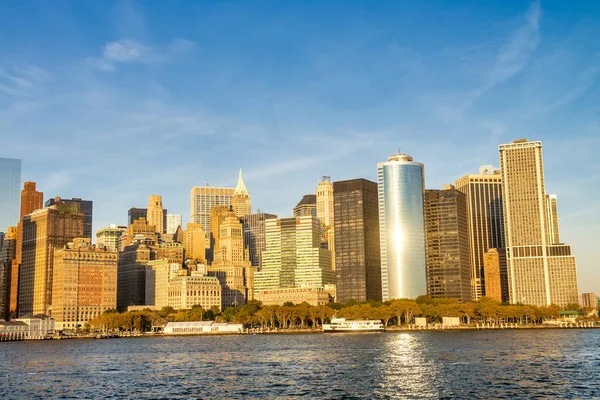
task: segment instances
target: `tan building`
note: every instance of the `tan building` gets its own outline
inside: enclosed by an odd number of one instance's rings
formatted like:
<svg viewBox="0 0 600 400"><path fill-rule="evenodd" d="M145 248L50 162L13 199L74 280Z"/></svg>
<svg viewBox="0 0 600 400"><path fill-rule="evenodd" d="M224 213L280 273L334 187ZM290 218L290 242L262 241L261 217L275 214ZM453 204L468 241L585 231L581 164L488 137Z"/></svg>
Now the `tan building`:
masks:
<svg viewBox="0 0 600 400"><path fill-rule="evenodd" d="M147 216L146 218L149 225L153 225L155 227L155 231L160 234L164 233L164 225L163 227L164 220L162 200L162 196L158 195L151 195L148 199Z"/></svg>
<svg viewBox="0 0 600 400"><path fill-rule="evenodd" d="M126 232L121 233L121 248L123 248L137 242L143 242L149 245L155 245L158 241L158 237L155 226L148 224L145 218L141 217L133 221L129 226Z"/></svg>
<svg viewBox="0 0 600 400"><path fill-rule="evenodd" d="M10 305L11 301L11 294L12 272L13 262L16 262L16 253L17 231L17 227L8 227L7 231L0 245L0 319L8 320L11 314L11 309ZM18 274L16 278L18 285Z"/></svg>
<svg viewBox="0 0 600 400"><path fill-rule="evenodd" d="M19 273L19 299L18 312L20 316L31 314L49 314L52 300L52 289L54 258L54 251L63 247L75 238L84 236L84 217L76 203L65 203L58 201L54 205L33 212L23 218L23 232L22 263Z"/></svg>
<svg viewBox="0 0 600 400"><path fill-rule="evenodd" d="M548 239L550 244L560 244L560 240L558 220L557 203L557 195L547 194L546 197L546 208L547 218L546 216L548 222L547 227L547 233Z"/></svg>
<svg viewBox="0 0 600 400"><path fill-rule="evenodd" d="M224 309L229 306L243 305L248 301L253 299L253 287L254 273L257 267L253 267L248 259L247 254L244 248L243 237L243 226L233 210L230 210L225 216L219 228L219 248L215 249L215 259L212 264L208 267L208 275L218 277L222 287L222 299L221 308Z"/></svg>
<svg viewBox="0 0 600 400"><path fill-rule="evenodd" d="M311 305L316 306L327 304L334 300L329 291L321 287L302 287L300 288L294 288L272 289L264 290L257 293L257 297L262 302L263 306L274 305L282 305L287 302L290 302L296 304L300 304L305 302Z"/></svg>
<svg viewBox="0 0 600 400"><path fill-rule="evenodd" d="M169 281L168 305L175 309L190 309L194 306L198 305L207 310L213 307L221 308L221 285L218 279L212 276L206 276L200 273L190 272L186 270L180 270L178 275Z"/></svg>
<svg viewBox="0 0 600 400"><path fill-rule="evenodd" d="M51 317L56 320L56 329L76 329L109 309L116 309L117 301L117 275L118 251L108 251L103 248L99 248L91 244L89 238L75 238L72 243L68 243L65 248L54 250L54 264Z"/></svg>
<svg viewBox="0 0 600 400"><path fill-rule="evenodd" d="M468 228L466 206L466 196L451 185L444 185L444 190L425 190L424 209L427 256L427 293L434 298L439 297L454 298L461 302L471 302L471 275Z"/></svg>
<svg viewBox="0 0 600 400"><path fill-rule="evenodd" d="M503 199L506 234L510 299L511 303L520 303L544 306L555 304L561 306L578 302L578 288L575 257L571 253L570 245L553 244L549 234L548 224L552 224L548 217L542 153L542 143L538 141L531 142L525 139L521 139L508 144L499 145L502 175L504 183L503 188Z"/></svg>
<svg viewBox="0 0 600 400"><path fill-rule="evenodd" d="M149 262L156 259L156 247L137 242L125 247L123 251L119 253L118 270L117 301L117 307L125 310L128 306L145 304L146 267Z"/></svg>
<svg viewBox="0 0 600 400"><path fill-rule="evenodd" d="M500 254L497 249L489 249L484 255L484 272L485 292L485 296L494 300L503 301L503 294L500 270L500 260L501 256ZM505 258L505 254L501 255Z"/></svg>
<svg viewBox="0 0 600 400"><path fill-rule="evenodd" d="M196 260L202 263L206 262L206 236L201 224L195 223L188 223L186 229L183 233L183 243L186 254L186 258Z"/></svg>
<svg viewBox="0 0 600 400"><path fill-rule="evenodd" d="M596 297L594 293L582 293L580 296L580 304L582 308L592 309L596 309L598 307L597 304Z"/></svg>
<svg viewBox="0 0 600 400"><path fill-rule="evenodd" d="M315 194L308 194L304 195L300 202L294 207L293 212L294 217L311 216L317 216L317 202Z"/></svg>
<svg viewBox="0 0 600 400"><path fill-rule="evenodd" d="M319 219L315 216L305 216L279 219L270 219L265 221L265 228L266 248L263 254L263 263L262 270L255 273L254 285L255 299L260 300L260 296L265 290L276 289L287 289L303 287L323 287L330 284L335 284L335 274L331 264L331 252L320 247L320 234Z"/></svg>
<svg viewBox="0 0 600 400"><path fill-rule="evenodd" d="M175 263L170 263L168 259L163 258L147 262L146 273L145 300L145 305L152 306L159 310L169 305L169 281L177 276L182 268L181 264Z"/></svg>
<svg viewBox="0 0 600 400"><path fill-rule="evenodd" d="M323 176L321 182L318 183L316 191L316 201L317 217L319 218L321 225L321 239L322 247L325 247L331 251L332 261L332 266L335 270L335 235L334 228L335 224L334 207L334 186L329 176Z"/></svg>
<svg viewBox="0 0 600 400"><path fill-rule="evenodd" d="M185 249L183 243L171 242L160 242L156 249L157 253L157 259L168 259L169 262L172 263L182 264L185 259Z"/></svg>
<svg viewBox="0 0 600 400"><path fill-rule="evenodd" d="M232 204L235 215L239 218L243 218L244 216L252 214L251 201L250 195L243 181L241 168L240 170L238 182L233 195L232 200Z"/></svg>
<svg viewBox="0 0 600 400"><path fill-rule="evenodd" d="M484 256L490 248L505 248L504 217L503 213L502 194L503 181L500 170L496 170L490 165L480 166L479 174L469 174L455 181L455 188L466 195L471 273L472 300L476 300L485 295L484 266ZM502 279L507 283L506 265L500 264ZM508 301L507 293L504 301Z"/></svg>
<svg viewBox="0 0 600 400"><path fill-rule="evenodd" d="M121 242L121 238L124 232L126 232L129 228L112 224L108 227L99 229L96 234L96 243L97 247L104 247L110 251L118 251L122 249Z"/></svg>
<svg viewBox="0 0 600 400"><path fill-rule="evenodd" d="M196 186L191 189L190 198L190 208L191 222L201 224L201 225L205 231L207 241L209 241L212 227L211 222L211 210L217 206L224 206L228 208L232 205L232 199L235 189L233 188L226 188L212 187L208 185L204 187Z"/></svg>
<svg viewBox="0 0 600 400"><path fill-rule="evenodd" d="M210 222L210 234L206 236L208 237L207 244L207 248L209 248L209 255L208 260L210 264L214 259L214 255L215 249L219 249L219 237L220 227L226 215L232 210L232 206L216 206L211 209L210 214L211 215Z"/></svg>

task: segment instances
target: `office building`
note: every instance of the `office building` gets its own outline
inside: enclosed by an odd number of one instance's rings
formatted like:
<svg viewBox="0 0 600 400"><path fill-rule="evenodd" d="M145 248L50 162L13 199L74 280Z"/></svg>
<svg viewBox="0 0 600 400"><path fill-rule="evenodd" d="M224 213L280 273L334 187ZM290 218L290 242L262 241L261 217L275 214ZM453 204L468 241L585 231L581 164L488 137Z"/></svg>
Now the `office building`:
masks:
<svg viewBox="0 0 600 400"><path fill-rule="evenodd" d="M88 238L75 238L62 249L56 249L54 253L54 265L52 291L52 310L51 315L55 320L57 330L82 328L86 323L109 309L115 309L117 304L117 275L118 251L110 251L94 246Z"/></svg>
<svg viewBox="0 0 600 400"><path fill-rule="evenodd" d="M6 234L3 234L2 244L0 246L0 319L8 320L11 315L11 309L10 305L11 295L12 271L13 263L16 257L16 253L17 231L16 227L8 227ZM18 285L18 275L16 281Z"/></svg>
<svg viewBox="0 0 600 400"><path fill-rule="evenodd" d="M238 182L233 194L232 201L233 210L238 218L241 218L252 213L251 202L250 195L243 181L241 168L240 170Z"/></svg>
<svg viewBox="0 0 600 400"><path fill-rule="evenodd" d="M183 233L183 243L186 253L186 258L195 260L201 263L206 263L206 236L201 224L191 223L187 223L186 229Z"/></svg>
<svg viewBox="0 0 600 400"><path fill-rule="evenodd" d="M382 297L381 286L381 266L378 197L377 183L362 179L351 180L334 182L332 189L334 206L330 213L334 217L335 245L335 265L337 301L345 302L351 299L362 301L372 300L380 302Z"/></svg>
<svg viewBox="0 0 600 400"><path fill-rule="evenodd" d="M398 298L407 298L412 299L427 293L426 282L426 258L423 205L424 185L424 175L423 164L414 162L412 157L404 154L397 154L388 158L387 162L378 163L379 218L382 285L382 301Z"/></svg>
<svg viewBox="0 0 600 400"><path fill-rule="evenodd" d="M248 253L251 265L255 266L260 270L262 266L262 254L264 251L266 246L265 235L265 221L269 219L277 218L277 215L260 212L259 213L247 215L242 219L244 234L244 246Z"/></svg>
<svg viewBox="0 0 600 400"><path fill-rule="evenodd" d="M182 215L176 214L167 214L166 217L167 222L166 227L166 234L171 234L171 235L176 233L178 227L183 227L182 220Z"/></svg>
<svg viewBox="0 0 600 400"><path fill-rule="evenodd" d="M136 242L142 242L148 245L156 245L158 242L158 235L156 231L156 227L147 223L146 219L144 217L137 219L129 226L127 230L121 234L121 244L120 242L121 249Z"/></svg>
<svg viewBox="0 0 600 400"><path fill-rule="evenodd" d="M138 305L144 305L146 296L146 267L149 262L156 259L156 247L138 242L135 242L126 246L119 254L118 269L117 292L117 307L120 309L125 309L129 306Z"/></svg>
<svg viewBox="0 0 600 400"><path fill-rule="evenodd" d="M52 288L54 261L54 253L56 249L61 249L75 238L81 238L84 234L84 215L79 210L78 204L71 202L64 202L58 199L54 204L26 215L22 220L23 228L22 263L19 272L19 297L18 312L20 316L31 314L44 314L49 315L52 303Z"/></svg>
<svg viewBox="0 0 600 400"><path fill-rule="evenodd" d="M484 256L488 250L493 248L500 249L505 248L504 218L502 199L502 192L503 182L501 172L490 165L480 166L479 174L470 174L458 179L455 183L457 189L466 195L470 254L472 298L476 300L485 295L484 262ZM503 279L507 279L505 259L501 259L500 271ZM508 287L507 281L503 282L503 287Z"/></svg>
<svg viewBox="0 0 600 400"><path fill-rule="evenodd" d="M597 307L596 297L594 293L582 293L580 296L580 304L582 308L587 309L596 309Z"/></svg>
<svg viewBox="0 0 600 400"><path fill-rule="evenodd" d="M295 206L293 210L293 214L295 217L308 216L317 216L317 210L316 195L312 194L304 195L300 202Z"/></svg>
<svg viewBox="0 0 600 400"><path fill-rule="evenodd" d="M8 227L13 225L18 221L19 213L19 190L21 183L21 160L17 159L0 158L0 232L5 232Z"/></svg>
<svg viewBox="0 0 600 400"><path fill-rule="evenodd" d="M548 222L547 227L547 234L549 243L555 245L560 243L560 238L558 221L557 200L557 196L552 194L546 194L546 217Z"/></svg>
<svg viewBox="0 0 600 400"><path fill-rule="evenodd" d="M162 200L162 196L158 195L151 195L148 199L148 203L146 215L146 219L149 225L155 226L156 232L160 234L164 233L164 219L166 216L163 212Z"/></svg>
<svg viewBox="0 0 600 400"><path fill-rule="evenodd" d="M444 190L426 190L424 205L426 245L427 255L427 293L434 298L444 297L456 299L460 302L471 302L471 275L466 206L466 196L451 185L444 185Z"/></svg>
<svg viewBox="0 0 600 400"><path fill-rule="evenodd" d="M553 223L548 218L541 142L523 139L499 146L501 168L503 180L503 199L508 265L510 302L544 306L554 304L560 306L578 302L578 288L575 257L571 253L570 245L563 244L553 244L550 237L548 225Z"/></svg>
<svg viewBox="0 0 600 400"><path fill-rule="evenodd" d="M185 249L184 244L176 242L159 242L157 247L155 245L156 251L156 259L167 259L171 263L175 263L182 264L185 260Z"/></svg>
<svg viewBox="0 0 600 400"><path fill-rule="evenodd" d="M135 207L131 207L128 211L128 226L132 224L135 221L141 218L147 219L147 209L145 208L138 208L134 206Z"/></svg>
<svg viewBox="0 0 600 400"><path fill-rule="evenodd" d="M212 276L207 276L197 272L181 269L176 277L172 278L169 282L168 296L169 306L176 310L181 309L190 309L195 306L201 306L203 309L208 310L214 307L221 309L221 285L218 279Z"/></svg>
<svg viewBox="0 0 600 400"><path fill-rule="evenodd" d="M20 194L20 216L19 221L21 221L24 216L29 214L36 210L43 208L43 193L36 190L36 182L28 182L30 181L24 183L24 188Z"/></svg>
<svg viewBox="0 0 600 400"><path fill-rule="evenodd" d="M118 226L114 224L110 224L107 228L102 228L97 231L96 236L96 245L100 248L105 247L109 251L118 251L122 250L121 241L122 234L128 231L128 228L123 226Z"/></svg>
<svg viewBox="0 0 600 400"><path fill-rule="evenodd" d="M227 214L232 210L232 206L216 206L211 209L210 214L210 233L206 237L208 238L207 243L207 258L209 265L214 259L214 255L215 249L219 249L219 238L220 226L224 219Z"/></svg>
<svg viewBox="0 0 600 400"><path fill-rule="evenodd" d="M77 204L80 212L84 215L84 232L83 237L89 238L91 240L93 237L92 222L93 224L93 201L89 200L82 200L81 198L63 199L59 197L48 199L45 203L45 207L49 207L53 205L57 202L70 203Z"/></svg>
<svg viewBox="0 0 600 400"><path fill-rule="evenodd" d="M171 263L167 258L160 258L162 259L153 260L148 262L146 268L145 301L145 305L152 306L156 309L161 309L169 305L169 284L170 280L177 276L182 267L182 265L178 263Z"/></svg>
<svg viewBox="0 0 600 400"><path fill-rule="evenodd" d="M217 206L224 206L228 208L232 205L232 199L235 189L233 188L222 188L207 186L205 187L192 187L190 195L190 208L191 222L201 224L205 232L208 243L210 243L210 237L212 229L211 220L211 210Z"/></svg>
<svg viewBox="0 0 600 400"><path fill-rule="evenodd" d="M500 266L502 262L506 265L506 257L504 249L489 249L484 255L484 274L483 274L485 286L485 296L492 299L503 302L504 301L508 301L508 295L507 287L503 287L503 283L508 281L502 279Z"/></svg>
<svg viewBox="0 0 600 400"><path fill-rule="evenodd" d="M331 265L331 252L320 247L320 236L319 221L316 216L297 217L276 219L269 219L265 221L265 231L266 247L263 253L262 270L255 273L254 285L255 297L259 301L262 294L271 289L295 288L304 287L322 287L335 284L335 274Z"/></svg>

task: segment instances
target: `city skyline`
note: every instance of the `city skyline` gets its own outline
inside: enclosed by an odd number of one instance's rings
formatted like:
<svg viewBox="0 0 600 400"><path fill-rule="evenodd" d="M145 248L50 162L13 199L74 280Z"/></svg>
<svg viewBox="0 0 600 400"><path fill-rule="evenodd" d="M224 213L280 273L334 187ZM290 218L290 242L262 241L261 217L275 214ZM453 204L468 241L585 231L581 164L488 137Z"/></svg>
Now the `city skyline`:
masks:
<svg viewBox="0 0 600 400"><path fill-rule="evenodd" d="M24 10L10 9L0 18L11 34L0 40L0 52L7 61L1 65L0 101L12 111L0 114L3 132L14 132L0 157L23 159L21 182L34 180L47 199L56 196L94 200L94 231L110 224L126 225L124 211L134 205L143 206L151 193L160 194L170 212L183 215L184 226L189 220L189 190L194 186L234 187L239 166L244 169L244 180L252 196L253 207L286 218L303 194L312 193L321 175L330 175L334 181L359 178L376 181L376 164L398 147L425 165L425 188L437 190L488 163L499 168L498 145L523 137L544 142L546 191L557 195L562 240L571 244L577 257L580 290L595 292L600 285L595 242L600 224L597 201L599 188L594 150L600 142L593 105L598 99L597 45L592 40L598 30L596 4L526 4L458 6L453 12L447 5L406 5L413 14L435 17L449 13L459 18L448 27L456 31L449 37L424 18L411 43L396 38L411 31L398 5L348 6L332 24L346 25L355 11L368 10L352 36L336 37L339 47L313 46L329 32L312 25L312 36L305 40L287 33L281 42L263 34L248 38L251 47L232 63L232 82L214 70L227 56L206 43L208 26L199 32L186 25L158 34L157 9L125 1L101 11L97 29L63 24L56 39L39 40L47 48L17 49L19 40L40 39L39 29L25 32L34 19L22 18ZM296 14L263 6L242 27L263 23L276 11L281 19L301 29L313 15L299 5ZM123 179L106 179L105 158L122 159L130 172ZM223 17L224 6L215 5L209 9L187 5L191 15L202 18L202 12ZM268 45L280 50L289 38L293 49L280 61L272 60ZM239 51L240 43L229 36L219 43L226 49ZM79 4L73 11L76 17L89 18L90 10ZM70 156L65 158L56 138L68 139ZM124 153L144 137L150 138L133 153ZM292 76L287 83L275 72L280 67ZM282 29L273 22L267 26L276 38ZM444 70L443 79L434 79L438 62ZM321 5L322 19L334 12ZM77 43L65 37L83 36L89 38ZM452 81L460 89L449 90L445 81ZM38 10L28 10L33 16L45 10L43 2ZM577 158L577 163L565 162L565 154ZM355 92L343 87L352 78ZM174 75L191 87L184 91ZM314 85L321 81L334 95ZM236 86L228 97L217 94ZM66 111L75 104L78 117ZM165 158L179 151L176 162ZM139 86L151 82L144 92ZM206 64L206 54L215 58ZM194 68L204 62L201 72ZM221 107L234 98L230 107ZM42 24L55 24L52 18Z"/></svg>

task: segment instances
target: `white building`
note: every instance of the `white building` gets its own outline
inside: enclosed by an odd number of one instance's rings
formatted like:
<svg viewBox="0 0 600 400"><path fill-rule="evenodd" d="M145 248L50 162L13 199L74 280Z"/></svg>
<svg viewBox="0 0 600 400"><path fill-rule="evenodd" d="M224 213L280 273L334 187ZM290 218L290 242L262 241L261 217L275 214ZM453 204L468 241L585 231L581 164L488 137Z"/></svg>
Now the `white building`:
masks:
<svg viewBox="0 0 600 400"><path fill-rule="evenodd" d="M177 228L181 226L183 230L182 219L182 215L176 214L167 214L166 219L167 226L166 227L166 234L173 234L176 232Z"/></svg>
<svg viewBox="0 0 600 400"><path fill-rule="evenodd" d="M39 339L49 338L53 336L55 332L55 320L45 315L39 314L41 315L31 315L14 319L10 321L0 321L0 341L10 340Z"/></svg>
<svg viewBox="0 0 600 400"><path fill-rule="evenodd" d="M191 322L168 322L163 331L166 334L180 335L193 334L206 334L229 333L243 333L243 324L223 323L217 323L213 321L195 321Z"/></svg>

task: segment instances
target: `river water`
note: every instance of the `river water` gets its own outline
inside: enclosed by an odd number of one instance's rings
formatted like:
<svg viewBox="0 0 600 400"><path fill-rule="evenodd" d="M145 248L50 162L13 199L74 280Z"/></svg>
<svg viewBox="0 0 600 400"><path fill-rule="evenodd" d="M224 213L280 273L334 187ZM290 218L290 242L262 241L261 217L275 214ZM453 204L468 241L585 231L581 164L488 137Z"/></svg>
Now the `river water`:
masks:
<svg viewBox="0 0 600 400"><path fill-rule="evenodd" d="M189 337L162 337L98 340L74 340L0 343L0 399L25 398L90 398L105 399L128 398L158 399L167 398L311 398L344 399L393 398L562 398L600 398L600 330L565 330L467 331L235 336Z"/></svg>

